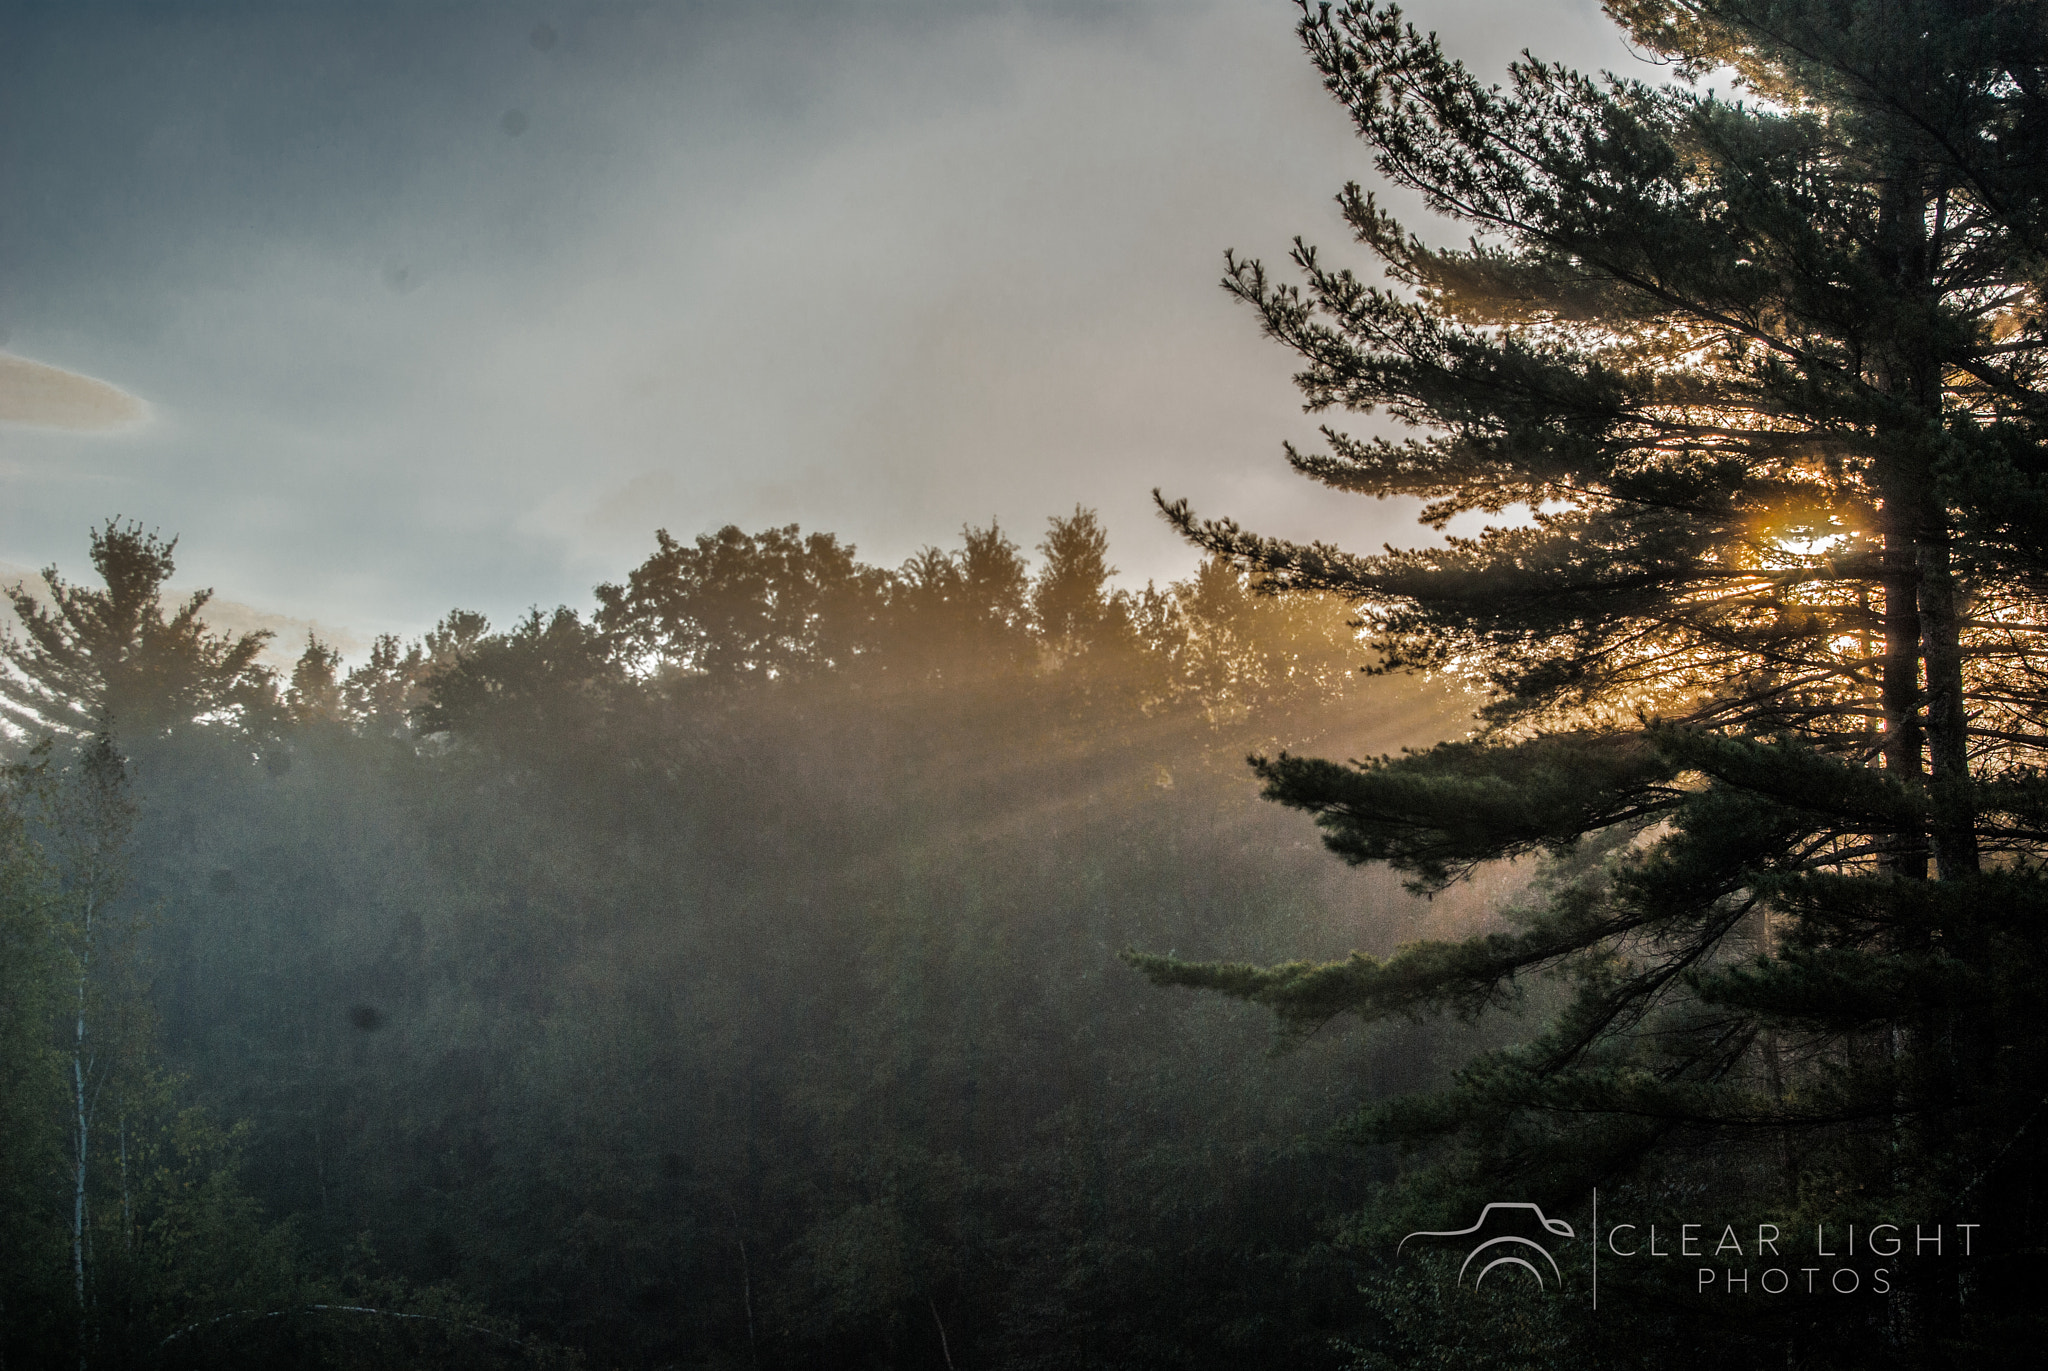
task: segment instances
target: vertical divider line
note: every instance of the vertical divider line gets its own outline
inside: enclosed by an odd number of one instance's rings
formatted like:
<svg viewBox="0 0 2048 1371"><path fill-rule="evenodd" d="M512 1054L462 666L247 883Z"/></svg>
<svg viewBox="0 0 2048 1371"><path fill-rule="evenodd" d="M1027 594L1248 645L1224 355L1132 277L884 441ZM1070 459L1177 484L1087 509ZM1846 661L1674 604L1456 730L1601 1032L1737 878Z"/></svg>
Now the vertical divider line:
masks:
<svg viewBox="0 0 2048 1371"><path fill-rule="evenodd" d="M1597 1312L1598 1288L1598 1251L1599 1237L1597 1208L1598 1202L1597 1186L1592 1191L1592 1309Z"/></svg>

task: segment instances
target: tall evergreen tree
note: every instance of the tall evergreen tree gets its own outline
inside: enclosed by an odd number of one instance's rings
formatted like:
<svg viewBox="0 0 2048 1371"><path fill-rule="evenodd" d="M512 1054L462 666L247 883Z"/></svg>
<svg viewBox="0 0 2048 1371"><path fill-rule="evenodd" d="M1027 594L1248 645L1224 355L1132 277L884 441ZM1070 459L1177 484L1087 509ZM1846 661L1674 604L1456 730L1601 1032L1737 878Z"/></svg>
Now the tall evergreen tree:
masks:
<svg viewBox="0 0 2048 1371"><path fill-rule="evenodd" d="M1108 583L1118 570L1108 564L1108 538L1094 511L1077 506L1072 516L1056 516L1049 521L1047 535L1038 548L1045 560L1033 588L1033 602L1046 643L1055 651L1068 656L1083 653L1114 635L1128 616L1124 605Z"/></svg>
<svg viewBox="0 0 2048 1371"><path fill-rule="evenodd" d="M343 708L343 687L339 672L341 657L337 650L319 641L316 635L309 631L305 647L293 668L285 695L285 702L290 715L297 723L339 719ZM387 647L380 642L379 649Z"/></svg>
<svg viewBox="0 0 2048 1371"><path fill-rule="evenodd" d="M166 541L136 524L113 519L91 533L90 556L105 589L65 581L54 566L43 571L47 605L20 584L4 588L25 636L0 635L0 724L31 735L54 731L75 737L111 731L125 747L203 718L250 723L275 710L275 680L258 658L271 635L262 631L230 636L208 630L202 616L212 592L198 591L167 611L162 598L175 567L176 538Z"/></svg>
<svg viewBox="0 0 2048 1371"><path fill-rule="evenodd" d="M1501 1003L1532 972L1564 971L1576 993L1535 1041L1472 1065L1449 1095L1371 1111L1369 1137L1464 1137L1466 1166L1561 1189L1633 1173L1665 1144L1771 1136L1777 1165L1741 1173L1760 1196L1833 1186L1924 1213L1998 1212L2001 1253L2034 1247L2036 1122L2048 1084L2048 1038L2041 1029L2044 682L2039 674L2048 346L2041 309L2048 8L1951 0L1626 0L1608 6L1635 42L1694 85L1656 86L1523 60L1505 89L1482 83L1389 7L1304 7L1300 37L1387 177L1475 235L1464 249L1431 247L1354 184L1339 204L1391 283L1374 287L1297 241L1298 285L1233 256L1225 283L1305 365L1296 378L1312 411L1381 412L1428 433L1398 441L1325 429L1326 451L1288 453L1296 469L1341 491L1423 498L1426 524L1526 505L1528 519L1422 548L1365 555L1268 539L1170 503L1165 513L1200 545L1259 572L1273 589L1334 592L1358 603L1386 667L1464 676L1491 693L1473 738L1367 763L1255 758L1269 796L1311 814L1347 861L1390 863L1428 891L1502 858L1576 853L1547 898L1512 931L1327 964L1223 965L1134 957L1156 981L1213 988L1272 1006L1297 1033L1348 1013L1368 1018ZM1914 1291L1903 1339L1929 1348L1958 1331L1955 1289ZM1695 83L1731 67L1757 100L1731 103ZM1989 1278L2011 1312L2023 1279L2018 1258Z"/></svg>

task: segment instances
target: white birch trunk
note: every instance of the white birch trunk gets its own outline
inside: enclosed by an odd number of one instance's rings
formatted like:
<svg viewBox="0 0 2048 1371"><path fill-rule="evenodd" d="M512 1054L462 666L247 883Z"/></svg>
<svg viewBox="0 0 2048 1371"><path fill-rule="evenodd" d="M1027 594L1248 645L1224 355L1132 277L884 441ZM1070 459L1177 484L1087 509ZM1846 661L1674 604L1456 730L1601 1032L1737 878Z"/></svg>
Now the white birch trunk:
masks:
<svg viewBox="0 0 2048 1371"><path fill-rule="evenodd" d="M88 1054L88 980L92 960L97 870L89 875L82 913L72 1065L75 1122L72 1233L72 1257L81 1371L87 1366L87 1189L92 1107L88 1085L93 1063Z"/></svg>
<svg viewBox="0 0 2048 1371"><path fill-rule="evenodd" d="M90 1112L87 1087L89 1064L86 1053L87 1030L85 969L82 962L78 985L78 998L72 1066L75 1118L74 1184L72 1225L72 1250L75 1292L82 1328L85 1304L86 1261L85 1256L86 1195L90 1126Z"/></svg>

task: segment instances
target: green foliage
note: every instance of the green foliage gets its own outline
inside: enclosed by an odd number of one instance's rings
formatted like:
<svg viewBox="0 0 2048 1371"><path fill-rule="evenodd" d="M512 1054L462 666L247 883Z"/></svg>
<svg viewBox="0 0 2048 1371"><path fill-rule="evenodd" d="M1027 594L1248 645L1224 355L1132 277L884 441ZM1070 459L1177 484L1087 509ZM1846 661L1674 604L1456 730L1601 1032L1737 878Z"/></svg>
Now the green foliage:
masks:
<svg viewBox="0 0 2048 1371"><path fill-rule="evenodd" d="M34 772L26 768L13 770L0 794L0 1302L0 1327L18 1331L11 1336L51 1336L46 1322L61 1303L64 1247L48 1182L61 1168L63 1099L62 1059L50 1037L62 954L54 926L51 881L47 858L31 838L20 792Z"/></svg>
<svg viewBox="0 0 2048 1371"><path fill-rule="evenodd" d="M749 536L731 525L686 547L660 530L657 552L629 575L627 584L599 586L597 627L629 644L634 655L666 669L720 679L757 677L776 679L847 665L872 647L872 619L879 606L884 577L855 563L853 550L828 533L805 536L793 525Z"/></svg>
<svg viewBox="0 0 2048 1371"><path fill-rule="evenodd" d="M338 652L321 642L309 631L305 649L294 666L285 698L286 705L292 717L302 723L339 717L342 705L342 687L338 675L341 658Z"/></svg>
<svg viewBox="0 0 2048 1371"><path fill-rule="evenodd" d="M1171 586L1118 591L1092 514L1053 519L1038 568L994 525L889 572L861 565L837 540L782 530L658 546L596 616L536 611L502 631L458 610L416 644L382 638L353 670L309 640L281 713L167 730L111 777L132 789L135 835L105 823L97 848L130 877L111 922L143 939L91 1016L126 1045L102 1091L87 1153L91 1353L101 1363L374 1365L543 1363L572 1347L598 1365L1335 1366L1332 1335L1357 1325L1354 1261L1333 1239L1364 1178L1330 1175L1349 1074L1429 1080L1436 1034L1344 1039L1309 1047L1282 1079L1255 1062L1261 1020L1235 1005L1160 1005L1114 959L1132 941L1261 959L1309 934L1335 949L1352 924L1314 884L1316 855L1291 850L1230 759L1340 730L1390 748L1429 734L1442 703L1387 680L1357 690L1355 633L1335 603L1272 598L1220 561ZM76 1348L60 1191L67 1167L63 1055L45 1060L42 1246L0 1295L49 1299L58 1317L16 1361ZM57 899L62 843L31 844ZM59 904L47 905L52 976L65 959Z"/></svg>
<svg viewBox="0 0 2048 1371"><path fill-rule="evenodd" d="M204 719L233 719L249 725L266 717L275 707L274 678L257 660L269 635L260 631L232 638L207 630L201 616L211 592L196 592L166 615L161 596L174 570L175 538L167 543L137 524L111 520L91 534L91 561L106 585L103 590L65 582L53 567L43 572L48 605L19 585L6 590L26 638L0 640L0 722L32 737L52 729L74 735L113 731L134 743Z"/></svg>
<svg viewBox="0 0 2048 1371"><path fill-rule="evenodd" d="M2044 29L2039 5L1841 5L1818 0L1647 0L1608 11L1684 82L1731 67L1757 102L1520 61L1504 87L1484 84L1389 7L1304 4L1300 37L1387 178L1476 235L1461 249L1426 244L1356 185L1339 204L1389 284L1376 287L1297 241L1294 285L1233 254L1224 283L1304 365L1296 379L1312 411L1379 413L1428 433L1399 441L1326 429L1324 453L1289 452L1296 469L1341 491L1422 499L1425 524L1522 507L1527 516L1423 547L1365 555L1268 539L1161 500L1170 522L1271 589L1340 596L1354 603L1386 668L1457 675L1489 691L1476 737L1365 763L1254 757L1269 797L1313 815L1328 847L1352 863L1384 863L1437 892L1493 863L1533 856L1553 866L1538 903L1508 912L1508 929L1332 961L1216 962L1131 954L1148 977L1268 1005L1295 1039L1330 1021L1513 1005L1536 972L1562 985L1540 1033L1471 1060L1450 1090L1365 1107L1358 1135L1426 1152L1407 1193L1452 1210L1501 1184L1547 1200L1632 1181L1650 1188L1711 1175L1727 1203L1803 1205L1800 1173L1830 1175L1837 1192L1935 1214L1968 1202L2002 1216L1997 1274L1965 1301L1956 1285L1901 1293L1876 1343L1847 1309L1835 1317L1843 1358L1921 1362L2017 1348L2037 1224L2035 1115L2048 1084L2048 1042L2031 1007L2041 965L2039 776L2048 744L2048 694L2032 664L2043 624L2037 455L2048 436L2041 301ZM1723 1168L1712 1157L1762 1141L1779 1165ZM1411 1343L1413 1358L1478 1355L1458 1342Z"/></svg>
<svg viewBox="0 0 2048 1371"><path fill-rule="evenodd" d="M475 1335L394 1338L382 1335L383 1320L421 1321L446 1327L488 1319L442 1293L313 1269L295 1224L270 1220L241 1177L245 1127L225 1129L187 1100L185 1083L165 1068L156 1044L156 1016L139 947L147 912L127 894L133 808L127 764L102 734L70 750L45 742L9 770L0 797L0 1118L0 1312L0 1355L16 1366L241 1365L375 1366L463 1364ZM527 1360L559 1360L547 1344L520 1342L501 1327L481 1330ZM340 1328L305 1330L309 1316L348 1313ZM171 742L156 754L160 769L178 755ZM498 1352L476 1364L507 1365Z"/></svg>
<svg viewBox="0 0 2048 1371"><path fill-rule="evenodd" d="M1434 1257L1370 1274L1363 1286L1366 1302L1381 1325L1372 1343L1347 1345L1353 1356L1347 1371L1408 1371L1412 1368L1438 1367L1477 1371L1561 1371L1584 1364L1584 1316L1575 1303L1514 1286L1468 1289L1458 1282L1454 1258Z"/></svg>
<svg viewBox="0 0 2048 1371"><path fill-rule="evenodd" d="M1328 847L1355 865L1376 860L1414 874L1417 892L1440 890L1481 862L1509 859L1536 851L1567 849L1589 830L1651 822L1680 804L1685 793L1671 785L1679 767L1638 734L1584 731L1544 735L1523 744L1447 743L1403 756L1341 766L1326 761L1288 756L1251 759L1268 798L1315 815Z"/></svg>
<svg viewBox="0 0 2048 1371"><path fill-rule="evenodd" d="M1046 560L1033 591L1033 606L1046 641L1055 651L1071 655L1106 646L1124 628L1128 613L1124 598L1108 593L1108 581L1117 571L1107 563L1108 539L1093 512L1077 507L1071 516L1054 518L1039 549Z"/></svg>
<svg viewBox="0 0 2048 1371"><path fill-rule="evenodd" d="M904 564L886 586L887 609L881 621L883 665L895 675L972 677L1016 671L1022 655L1036 650L1031 635L1030 578L1019 548L993 521L987 529L962 528L963 546L953 553L929 545Z"/></svg>

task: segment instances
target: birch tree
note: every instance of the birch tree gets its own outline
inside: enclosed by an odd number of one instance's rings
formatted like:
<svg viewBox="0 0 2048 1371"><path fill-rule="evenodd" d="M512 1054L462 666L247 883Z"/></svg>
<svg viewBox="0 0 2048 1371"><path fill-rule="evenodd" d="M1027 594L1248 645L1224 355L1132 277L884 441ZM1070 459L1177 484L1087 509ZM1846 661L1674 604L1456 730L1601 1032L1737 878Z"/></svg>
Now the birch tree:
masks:
<svg viewBox="0 0 2048 1371"><path fill-rule="evenodd" d="M133 819L125 766L108 737L91 738L53 788L48 834L58 882L57 929L66 964L69 1029L65 1042L70 1090L69 1231L73 1293L80 1323L81 1365L89 1323L95 1147L108 1150L95 1136L110 1089L117 1094L135 1070L148 1015L133 973L135 919L119 903L126 881L123 850ZM131 1209L125 1163L126 1127L117 1139L120 1203L124 1211Z"/></svg>

